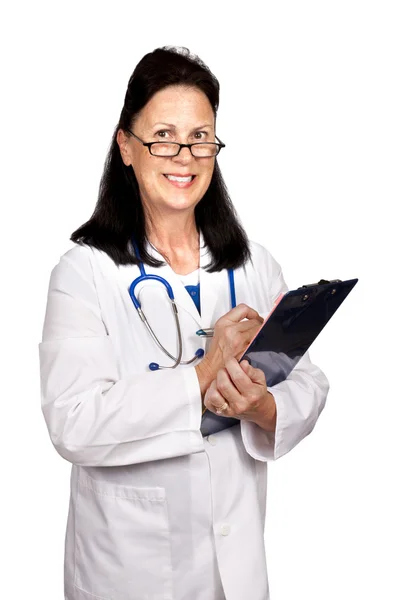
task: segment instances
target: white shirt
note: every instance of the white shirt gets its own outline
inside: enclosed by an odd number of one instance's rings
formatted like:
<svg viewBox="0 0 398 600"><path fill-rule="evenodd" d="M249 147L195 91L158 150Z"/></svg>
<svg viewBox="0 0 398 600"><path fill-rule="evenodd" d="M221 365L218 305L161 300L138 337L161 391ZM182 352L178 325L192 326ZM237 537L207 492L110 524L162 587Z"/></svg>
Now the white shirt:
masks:
<svg viewBox="0 0 398 600"><path fill-rule="evenodd" d="M199 284L199 268L195 270L188 274L184 275L179 274L178 276L182 282L184 286L192 285L195 286Z"/></svg>

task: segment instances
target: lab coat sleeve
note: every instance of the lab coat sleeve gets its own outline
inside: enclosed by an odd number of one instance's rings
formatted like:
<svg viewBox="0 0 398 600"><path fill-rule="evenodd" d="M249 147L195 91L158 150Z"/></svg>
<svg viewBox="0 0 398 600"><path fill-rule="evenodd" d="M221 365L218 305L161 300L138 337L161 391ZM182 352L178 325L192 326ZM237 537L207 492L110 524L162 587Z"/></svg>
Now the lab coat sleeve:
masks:
<svg viewBox="0 0 398 600"><path fill-rule="evenodd" d="M268 388L275 398L277 415L275 432L266 432L255 423L248 421L241 421L241 430L242 438L246 451L254 458L260 461L267 461L274 460L286 454L291 450L312 431L318 418L324 407L329 388L329 383L324 373L317 366L313 364L307 351L285 381ZM280 266L268 252L267 258L271 275L270 299L272 304L280 294L288 290Z"/></svg>
<svg viewBox="0 0 398 600"><path fill-rule="evenodd" d="M61 456L72 463L84 466L117 466L169 458L203 451L203 439L200 431L201 415L201 395L195 367L146 373L120 378L114 349L101 316L88 250L82 246L78 261L75 253L65 254L51 273L42 341L39 346L42 409L53 445Z"/></svg>

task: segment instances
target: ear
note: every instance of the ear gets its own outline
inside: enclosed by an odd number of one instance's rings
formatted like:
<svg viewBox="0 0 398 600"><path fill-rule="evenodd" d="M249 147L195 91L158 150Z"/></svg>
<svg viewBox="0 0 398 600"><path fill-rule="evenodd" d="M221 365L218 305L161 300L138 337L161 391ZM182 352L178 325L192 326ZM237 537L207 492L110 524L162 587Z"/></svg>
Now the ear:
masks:
<svg viewBox="0 0 398 600"><path fill-rule="evenodd" d="M122 129L119 129L117 133L116 140L119 146L120 151L123 162L126 166L132 165L132 156L131 149L128 142L129 139Z"/></svg>

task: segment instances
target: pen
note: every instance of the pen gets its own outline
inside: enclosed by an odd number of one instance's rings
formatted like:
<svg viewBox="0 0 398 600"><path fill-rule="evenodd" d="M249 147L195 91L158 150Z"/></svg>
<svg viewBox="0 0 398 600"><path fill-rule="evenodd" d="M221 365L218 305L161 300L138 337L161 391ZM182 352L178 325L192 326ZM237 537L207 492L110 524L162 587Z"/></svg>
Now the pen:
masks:
<svg viewBox="0 0 398 600"><path fill-rule="evenodd" d="M196 331L196 335L201 336L199 337L204 337L208 338L213 337L214 333L214 329L210 329L212 328L208 329L198 329L200 330Z"/></svg>

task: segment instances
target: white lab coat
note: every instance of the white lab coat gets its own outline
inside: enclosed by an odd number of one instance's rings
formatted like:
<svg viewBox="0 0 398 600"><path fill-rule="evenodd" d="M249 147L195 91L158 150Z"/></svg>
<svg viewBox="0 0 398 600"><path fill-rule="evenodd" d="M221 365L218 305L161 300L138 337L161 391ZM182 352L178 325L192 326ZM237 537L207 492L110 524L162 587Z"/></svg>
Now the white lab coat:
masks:
<svg viewBox="0 0 398 600"><path fill-rule="evenodd" d="M277 407L276 434L267 433L252 422L244 422L204 439L201 434L201 394L194 366L180 366L174 370L149 372L148 363L173 364L156 346L138 316L128 293L129 284L140 274L137 266L116 266L105 253L78 244L63 255L51 274L42 342L39 346L41 374L42 408L52 441L59 454L71 463L71 494L65 546L65 599L70 600L192 600L265 600L269 599L264 538L268 462L286 454L312 430L324 406L329 386L324 373L309 360L308 352L285 381L271 388ZM203 267L211 260L201 237L200 279L201 317L181 281L168 265L157 269L147 266L145 271L163 276L172 286L180 310L185 360L206 343L194 334L199 327L209 328L231 308L227 271L208 273ZM264 247L251 242L252 262L234 271L237 303L244 302L265 317L279 293L287 289L279 264ZM170 352L177 353L176 327L162 285L151 282L136 288L153 329Z"/></svg>

